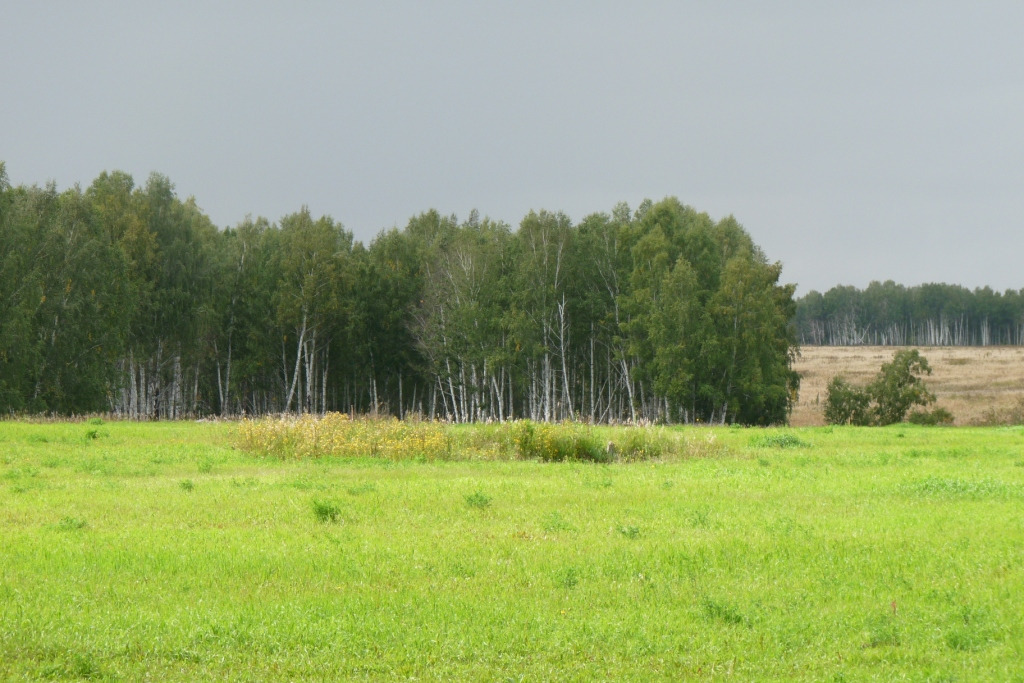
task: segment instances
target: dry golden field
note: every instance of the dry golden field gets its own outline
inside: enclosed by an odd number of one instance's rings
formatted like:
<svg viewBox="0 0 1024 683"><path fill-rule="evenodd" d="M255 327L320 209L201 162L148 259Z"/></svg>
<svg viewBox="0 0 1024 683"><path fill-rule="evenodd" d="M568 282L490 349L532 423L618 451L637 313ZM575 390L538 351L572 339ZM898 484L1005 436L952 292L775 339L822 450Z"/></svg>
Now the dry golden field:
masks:
<svg viewBox="0 0 1024 683"><path fill-rule="evenodd" d="M1024 409L1024 347L918 347L932 368L932 375L925 378L926 385L937 395L937 404L953 413L956 425L967 425L1018 421ZM803 348L794 368L802 375L799 399L791 417L791 424L795 426L823 425L822 408L827 383L835 374L842 374L854 384L864 385L874 377L882 364L891 360L897 348L872 346L850 347L824 347L808 346Z"/></svg>

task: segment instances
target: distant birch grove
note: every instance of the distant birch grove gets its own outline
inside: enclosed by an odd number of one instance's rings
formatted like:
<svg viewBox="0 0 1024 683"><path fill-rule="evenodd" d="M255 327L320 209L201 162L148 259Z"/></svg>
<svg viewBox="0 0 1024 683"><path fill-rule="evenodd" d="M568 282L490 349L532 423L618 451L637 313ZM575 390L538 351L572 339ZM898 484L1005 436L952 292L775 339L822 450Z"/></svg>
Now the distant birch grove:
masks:
<svg viewBox="0 0 1024 683"><path fill-rule="evenodd" d="M797 325L800 343L804 345L850 346L861 345L987 346L1024 344L1024 290L997 292L988 287L971 290L958 285L930 284L908 287L889 281L882 283L875 281L863 290L850 286L837 286L823 293L812 291L797 301Z"/></svg>
<svg viewBox="0 0 1024 683"><path fill-rule="evenodd" d="M292 412L411 415L462 422L524 418L547 420L702 422L765 424L785 422L797 392L794 285L779 284L781 265L770 262L733 217L716 221L672 198L590 215L574 225L562 212L530 212L515 229L472 212L464 221L429 210L363 244L331 217L314 218L306 208L275 221L249 218L228 229L218 230L191 199L180 200L168 178L154 173L142 187L124 172L102 173L88 188L12 187L0 166L0 412L66 414L102 411L137 419Z"/></svg>

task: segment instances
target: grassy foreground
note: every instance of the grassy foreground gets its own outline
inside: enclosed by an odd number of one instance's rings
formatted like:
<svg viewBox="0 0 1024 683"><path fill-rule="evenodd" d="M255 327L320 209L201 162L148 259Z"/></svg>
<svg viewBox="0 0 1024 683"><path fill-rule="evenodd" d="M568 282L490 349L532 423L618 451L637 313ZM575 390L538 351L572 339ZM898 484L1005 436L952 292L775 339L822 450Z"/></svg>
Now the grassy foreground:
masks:
<svg viewBox="0 0 1024 683"><path fill-rule="evenodd" d="M0 679L198 680L335 679L585 680L724 679L1024 681L1024 428L744 429L684 430L685 436L719 443L700 458L609 464L522 461L400 462L367 459L287 460L254 456L235 449L235 424L1 423L0 428Z"/></svg>

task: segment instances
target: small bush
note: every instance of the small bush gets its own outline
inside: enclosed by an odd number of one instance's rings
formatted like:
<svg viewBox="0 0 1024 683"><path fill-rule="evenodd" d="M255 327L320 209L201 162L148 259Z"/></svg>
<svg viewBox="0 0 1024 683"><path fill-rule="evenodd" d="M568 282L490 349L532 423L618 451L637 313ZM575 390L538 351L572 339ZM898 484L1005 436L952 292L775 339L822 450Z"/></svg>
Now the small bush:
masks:
<svg viewBox="0 0 1024 683"><path fill-rule="evenodd" d="M194 483L190 480L182 480L179 485L182 490L186 492L190 492L194 490Z"/></svg>
<svg viewBox="0 0 1024 683"><path fill-rule="evenodd" d="M941 407L937 407L929 411L920 410L911 412L908 417L908 422L919 425L932 426L947 426L953 424L954 418L951 412Z"/></svg>
<svg viewBox="0 0 1024 683"><path fill-rule="evenodd" d="M828 424L839 424L866 425L871 424L870 397L866 392L851 385L840 375L832 378L827 386L823 412L825 420Z"/></svg>

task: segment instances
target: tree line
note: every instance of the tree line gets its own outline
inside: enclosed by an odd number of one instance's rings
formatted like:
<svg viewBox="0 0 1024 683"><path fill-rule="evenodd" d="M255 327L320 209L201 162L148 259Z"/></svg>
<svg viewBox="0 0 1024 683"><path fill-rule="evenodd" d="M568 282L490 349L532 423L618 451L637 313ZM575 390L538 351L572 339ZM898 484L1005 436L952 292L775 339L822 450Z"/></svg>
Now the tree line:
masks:
<svg viewBox="0 0 1024 683"><path fill-rule="evenodd" d="M106 410L130 418L338 411L467 421L519 419L554 420L778 423L786 420L797 390L793 286L779 284L781 265L770 262L733 217L716 221L672 198L590 215L575 225L562 212L529 212L516 229L473 212L464 221L429 210L364 245L331 216L315 217L305 208L274 221L252 217L221 231L191 199L181 200L168 178L155 173L140 187L126 172L103 172L85 189L10 185L0 165L0 412L67 414Z"/></svg>
<svg viewBox="0 0 1024 683"><path fill-rule="evenodd" d="M796 322L800 343L804 345L875 345L976 346L1024 344L1024 290L999 292L987 287L970 290L962 286L946 284L926 284L908 287L889 281L882 283L874 281L864 291L851 286L836 286L824 293L812 291L797 301Z"/></svg>

